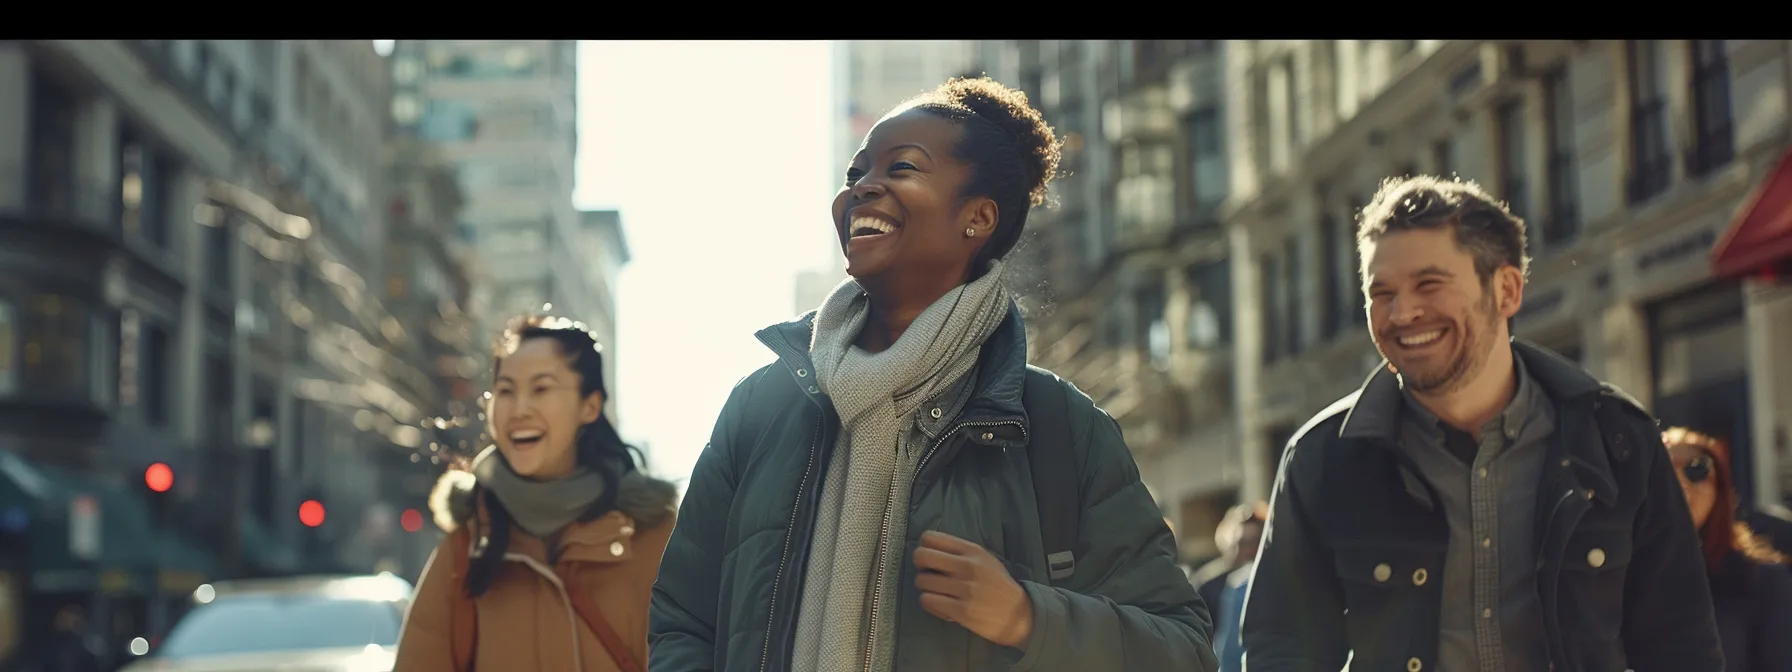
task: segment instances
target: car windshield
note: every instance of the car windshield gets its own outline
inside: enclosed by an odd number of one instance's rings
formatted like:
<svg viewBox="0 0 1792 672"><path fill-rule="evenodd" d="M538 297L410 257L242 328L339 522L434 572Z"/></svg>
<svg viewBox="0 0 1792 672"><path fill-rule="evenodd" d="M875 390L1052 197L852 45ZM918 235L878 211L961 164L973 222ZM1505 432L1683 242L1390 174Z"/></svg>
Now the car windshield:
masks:
<svg viewBox="0 0 1792 672"><path fill-rule="evenodd" d="M301 594L224 596L189 613L167 637L159 655L172 658L221 654L357 647L370 645L395 646L403 616L397 603Z"/></svg>

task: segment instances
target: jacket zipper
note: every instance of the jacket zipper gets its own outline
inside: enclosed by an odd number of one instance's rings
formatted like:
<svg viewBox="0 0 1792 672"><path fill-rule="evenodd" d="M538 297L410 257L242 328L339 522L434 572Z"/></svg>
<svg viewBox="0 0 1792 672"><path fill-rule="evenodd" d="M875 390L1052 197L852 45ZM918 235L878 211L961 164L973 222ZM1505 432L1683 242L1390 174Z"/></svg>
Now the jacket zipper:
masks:
<svg viewBox="0 0 1792 672"><path fill-rule="evenodd" d="M775 634L776 614L776 605L792 542L796 520L801 507L801 500L814 465L817 452L816 447L822 432L823 415L818 414L809 452L809 456L799 486L787 528L787 532L774 580L768 610L768 623L767 636L762 651L761 672L769 670L769 653L770 645Z"/></svg>
<svg viewBox="0 0 1792 672"><path fill-rule="evenodd" d="M878 623L881 587L885 571L893 508L887 506L882 523L870 599L870 616L862 668L863 672L872 672L873 655ZM955 425L931 446L917 465L916 476L924 472L925 468L938 449L959 432L972 427L989 427L1012 425L1020 429L1024 439L1026 435L1025 427L1017 421L996 421L992 422L966 422ZM911 483L909 510L913 511L913 483Z"/></svg>

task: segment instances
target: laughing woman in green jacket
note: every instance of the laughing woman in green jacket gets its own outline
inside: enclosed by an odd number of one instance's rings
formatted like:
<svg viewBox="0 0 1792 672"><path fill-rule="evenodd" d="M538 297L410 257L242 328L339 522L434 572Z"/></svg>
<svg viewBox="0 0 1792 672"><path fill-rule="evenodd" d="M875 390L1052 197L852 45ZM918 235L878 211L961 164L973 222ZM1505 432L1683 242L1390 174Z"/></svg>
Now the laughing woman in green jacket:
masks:
<svg viewBox="0 0 1792 672"><path fill-rule="evenodd" d="M1058 140L1023 94L986 79L958 79L904 104L875 124L854 158L831 212L849 276L815 312L757 334L778 358L736 385L694 472L653 593L650 622L652 671L939 672L976 671L1215 670L1207 610L1177 565L1174 540L1123 442L1117 424L1070 384L1026 363L1026 332L1006 284L1004 259L1019 240L1030 208L1042 201L1059 159ZM1060 502L1073 503L1074 563L1048 557L1044 533ZM1032 459L1057 460L1068 487L1034 483Z"/></svg>

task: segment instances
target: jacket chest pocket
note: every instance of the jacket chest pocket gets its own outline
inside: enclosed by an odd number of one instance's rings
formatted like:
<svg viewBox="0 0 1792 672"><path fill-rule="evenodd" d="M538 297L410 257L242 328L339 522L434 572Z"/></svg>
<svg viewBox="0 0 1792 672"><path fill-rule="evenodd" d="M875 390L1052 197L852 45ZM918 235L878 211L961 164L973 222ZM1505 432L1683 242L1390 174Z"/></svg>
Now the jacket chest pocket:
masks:
<svg viewBox="0 0 1792 672"><path fill-rule="evenodd" d="M1577 639L1584 639L1595 645L1581 648L1588 651L1622 649L1610 646L1620 641L1622 619L1612 617L1623 612L1627 570L1633 556L1633 534L1630 526L1616 525L1579 528L1569 539L1560 561L1558 610L1561 615L1563 629ZM1607 669L1590 661L1586 661L1592 670Z"/></svg>
<svg viewBox="0 0 1792 672"><path fill-rule="evenodd" d="M1435 647L1420 646L1426 642L1435 642L1438 611L1438 583L1442 578L1445 546L1421 546L1407 543L1364 542L1337 546L1334 551L1334 567L1345 602L1345 617L1348 639L1356 657L1366 663L1362 669L1402 669L1413 659L1431 661Z"/></svg>

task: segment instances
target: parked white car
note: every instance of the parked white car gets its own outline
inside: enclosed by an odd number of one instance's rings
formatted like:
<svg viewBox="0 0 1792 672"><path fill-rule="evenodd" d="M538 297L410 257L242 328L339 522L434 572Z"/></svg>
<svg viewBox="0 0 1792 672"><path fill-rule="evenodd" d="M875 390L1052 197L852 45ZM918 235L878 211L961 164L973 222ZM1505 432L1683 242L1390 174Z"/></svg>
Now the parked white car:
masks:
<svg viewBox="0 0 1792 672"><path fill-rule="evenodd" d="M160 646L123 668L120 672L240 672L277 670L291 672L391 672L397 641L413 589L410 583L389 573L373 576L326 576L223 582L202 586L194 592L195 607L180 620Z"/></svg>

